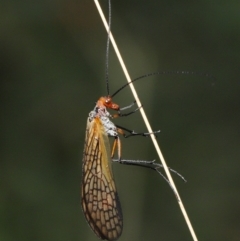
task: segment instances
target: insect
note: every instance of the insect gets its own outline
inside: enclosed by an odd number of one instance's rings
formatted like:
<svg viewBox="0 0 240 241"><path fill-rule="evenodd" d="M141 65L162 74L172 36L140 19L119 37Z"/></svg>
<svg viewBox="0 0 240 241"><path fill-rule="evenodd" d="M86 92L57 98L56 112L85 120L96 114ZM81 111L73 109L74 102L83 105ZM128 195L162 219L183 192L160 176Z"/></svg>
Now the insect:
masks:
<svg viewBox="0 0 240 241"><path fill-rule="evenodd" d="M84 155L82 187L82 207L86 218L90 226L96 234L98 236L102 239L113 240L117 239L121 234L123 225L121 208L112 174L111 165L110 147L107 135L118 136L115 125L109 120L110 114L107 112L105 104L112 104L108 98L100 98L97 103L93 111L90 112L87 122Z"/></svg>
<svg viewBox="0 0 240 241"><path fill-rule="evenodd" d="M117 104L112 101L112 98L129 84L124 85L112 95L109 95L109 90L108 77L107 80L107 89L108 95L104 97L100 97L94 108L88 115L83 158L81 200L83 212L88 223L97 236L102 239L111 240L115 240L119 238L122 232L123 226L123 217L120 203L114 180L111 166L111 162L114 161L124 164L141 166L150 168L155 170L167 180L158 169L158 168L163 166L152 161L130 160L125 160L121 159L121 142L119 136L120 133L125 137L140 135L145 136L152 134L157 134L159 131L151 133L137 133L114 124L111 120L112 118L127 116L136 112L140 108L137 108L133 111L123 114L121 111L132 107L136 103L134 102L128 106L122 108ZM114 139L112 151L111 151L108 137L113 137ZM108 108L118 112L116 114L112 115L108 112ZM116 148L118 151L118 159L113 159ZM108 33L107 50L107 55L108 57L109 45L109 35ZM170 169L182 178L184 178L174 170ZM109 16L110 14L110 0L109 1ZM124 134L126 130L129 134ZM146 77L147 76L143 76L139 78ZM138 80L138 78L131 82Z"/></svg>
<svg viewBox="0 0 240 241"><path fill-rule="evenodd" d="M114 117L107 110L107 108L118 111L118 114L114 116L125 116L135 112L138 108L132 112L125 114L121 114L119 106L113 102L111 96L108 96L99 98L93 111L90 112L87 120L87 124L83 159L82 196L82 207L86 218L90 226L99 238L110 240L115 240L121 235L123 226L122 213L118 196L112 173L111 164L116 146L118 150L118 159L114 160L124 164L144 166L155 169L159 166L153 161L149 161L121 160L121 144L118 133L122 133L125 137L133 135L141 135L146 136L151 133L137 133L124 129L132 133L126 135L123 130L114 124L110 119ZM111 153L108 136L114 137L113 149ZM124 108L129 108L130 106Z"/></svg>

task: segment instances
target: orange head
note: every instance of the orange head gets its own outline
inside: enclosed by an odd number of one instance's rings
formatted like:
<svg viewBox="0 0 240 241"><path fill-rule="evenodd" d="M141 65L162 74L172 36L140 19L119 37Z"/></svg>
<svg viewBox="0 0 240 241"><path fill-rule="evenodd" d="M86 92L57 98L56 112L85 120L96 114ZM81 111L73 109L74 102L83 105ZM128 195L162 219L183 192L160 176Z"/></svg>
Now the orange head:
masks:
<svg viewBox="0 0 240 241"><path fill-rule="evenodd" d="M111 109L119 111L118 110L120 109L119 105L118 105L113 102L112 103L112 99L111 96L107 96L103 97L99 97L101 98L97 101L97 106L100 107L105 106L107 108Z"/></svg>

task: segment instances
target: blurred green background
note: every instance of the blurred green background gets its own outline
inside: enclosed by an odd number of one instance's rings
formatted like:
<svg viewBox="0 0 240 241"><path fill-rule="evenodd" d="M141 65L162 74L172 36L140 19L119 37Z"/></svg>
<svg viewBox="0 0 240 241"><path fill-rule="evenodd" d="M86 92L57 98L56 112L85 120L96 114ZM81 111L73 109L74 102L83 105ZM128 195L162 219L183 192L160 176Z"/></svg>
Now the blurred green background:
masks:
<svg viewBox="0 0 240 241"><path fill-rule="evenodd" d="M56 240L61 241L94 241L98 239L89 228L82 213L80 204L81 165L87 116L101 95L106 95L105 78L105 52L107 36L93 1L87 0L22 1L12 0L0 1L0 104L1 113L0 202L0 241ZM163 70L185 70L205 72L215 75L215 79L196 75L164 75L139 80L135 85L154 130L161 129L158 140L168 165L180 172L188 181L185 185L178 177L174 177L177 186L199 240L210 241L240 240L240 173L240 26L240 1L194 1L178 0L148 1L144 0L120 1L112 0L112 30L132 78L148 73ZM124 231L119 241L183 240L192 240L173 193L165 181L156 173L147 169L121 165L115 163L113 167L124 216ZM151 160L158 157L149 138L135 137L127 139L122 138L122 158ZM126 82L114 53L111 48L110 59L110 92L112 93ZM142 131L146 130L140 115L137 113L127 118L119 118L114 122L127 128ZM128 105L134 98L127 87L114 100L122 106ZM107 15L107 0L101 0L100 2Z"/></svg>

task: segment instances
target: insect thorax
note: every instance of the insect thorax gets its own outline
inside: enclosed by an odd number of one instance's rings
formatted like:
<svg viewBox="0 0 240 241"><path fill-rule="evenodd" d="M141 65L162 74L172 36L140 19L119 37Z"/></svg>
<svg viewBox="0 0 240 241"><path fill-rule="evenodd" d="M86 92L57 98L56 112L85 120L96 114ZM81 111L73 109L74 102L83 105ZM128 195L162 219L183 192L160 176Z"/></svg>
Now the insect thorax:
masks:
<svg viewBox="0 0 240 241"><path fill-rule="evenodd" d="M117 128L113 122L109 120L112 118L111 114L108 112L105 106L103 107L101 107L95 106L94 110L89 113L89 119L88 117L89 122L91 122L97 117L99 117L104 127L105 131L108 136L114 136L112 137L118 136L117 129Z"/></svg>

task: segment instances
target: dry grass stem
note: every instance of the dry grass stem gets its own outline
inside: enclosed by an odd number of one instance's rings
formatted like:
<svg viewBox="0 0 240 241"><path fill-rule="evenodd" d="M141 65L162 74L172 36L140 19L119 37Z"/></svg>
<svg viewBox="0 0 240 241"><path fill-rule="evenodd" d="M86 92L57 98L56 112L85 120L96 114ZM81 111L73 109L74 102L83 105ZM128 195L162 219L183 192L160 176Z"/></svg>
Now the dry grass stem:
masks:
<svg viewBox="0 0 240 241"><path fill-rule="evenodd" d="M162 153L154 135L153 133L151 136L150 134L153 143L166 173L168 179L174 191L179 205L184 217L190 232L194 241L198 240L195 233L187 214L187 213L182 202L179 194L174 183ZM128 82L132 82L130 77L127 70L122 58L115 41L111 32L110 33L110 39L117 56L124 73ZM101 8L99 4L98 0L94 0L95 3L107 32L109 31L109 27ZM140 111L143 119L146 125L148 132L151 133L153 132L146 115L144 109L145 108L140 108ZM133 84L131 83L129 85L130 87L137 104L139 107L142 106L139 98Z"/></svg>

